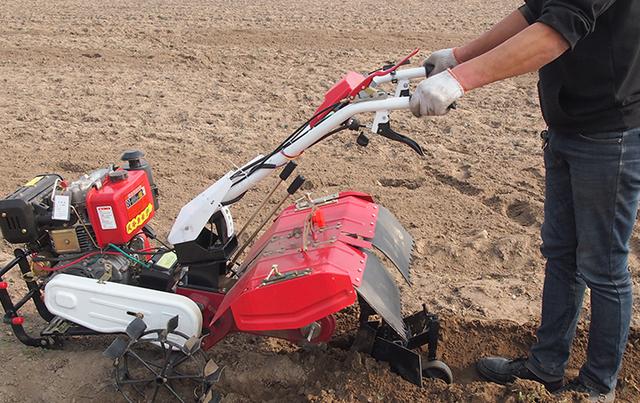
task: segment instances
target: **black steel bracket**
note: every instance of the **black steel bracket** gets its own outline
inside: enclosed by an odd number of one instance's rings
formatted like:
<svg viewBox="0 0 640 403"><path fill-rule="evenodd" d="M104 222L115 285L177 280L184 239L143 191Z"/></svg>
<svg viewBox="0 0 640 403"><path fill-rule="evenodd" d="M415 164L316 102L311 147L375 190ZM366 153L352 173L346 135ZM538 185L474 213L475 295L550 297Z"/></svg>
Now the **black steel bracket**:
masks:
<svg viewBox="0 0 640 403"><path fill-rule="evenodd" d="M408 381L418 386L422 387L423 371L422 363L423 357L419 351L423 346L427 346L426 361L432 361L436 359L440 326L437 316L428 312L423 304L423 310L403 318L407 332L407 340L405 341L388 325L379 321L370 321L373 310L361 301L360 325L351 349L357 351L367 353L377 360L389 363L391 369Z"/></svg>

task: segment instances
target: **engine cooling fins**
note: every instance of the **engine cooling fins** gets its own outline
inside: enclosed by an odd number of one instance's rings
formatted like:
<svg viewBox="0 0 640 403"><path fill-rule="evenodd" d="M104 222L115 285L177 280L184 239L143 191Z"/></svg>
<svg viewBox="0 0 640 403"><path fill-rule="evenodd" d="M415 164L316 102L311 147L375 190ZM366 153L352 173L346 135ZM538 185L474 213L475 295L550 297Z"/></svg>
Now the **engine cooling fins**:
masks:
<svg viewBox="0 0 640 403"><path fill-rule="evenodd" d="M393 214L383 207L379 205L379 210L375 233L374 237L372 241L372 245L386 256L400 272L409 285L411 285L409 268L411 263L411 256L413 249L413 239Z"/></svg>
<svg viewBox="0 0 640 403"><path fill-rule="evenodd" d="M367 259L361 286L357 287L357 292L376 313L379 314L386 323L397 332L400 337L406 340L407 331L404 324L401 309L401 302L400 293L395 282L384 267L378 258L371 251L365 251Z"/></svg>

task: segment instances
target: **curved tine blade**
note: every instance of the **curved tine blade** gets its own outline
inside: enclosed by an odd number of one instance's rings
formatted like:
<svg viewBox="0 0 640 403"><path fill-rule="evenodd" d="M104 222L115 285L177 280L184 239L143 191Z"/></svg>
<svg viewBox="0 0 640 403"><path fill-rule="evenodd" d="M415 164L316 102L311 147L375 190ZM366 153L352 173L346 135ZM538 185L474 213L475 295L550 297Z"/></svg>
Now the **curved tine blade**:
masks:
<svg viewBox="0 0 640 403"><path fill-rule="evenodd" d="M183 351L187 354L189 355L194 353L200 348L201 344L201 339L195 336L191 336L184 344L183 347Z"/></svg>
<svg viewBox="0 0 640 403"><path fill-rule="evenodd" d="M201 398L200 402L205 403L220 403L222 400L222 396L220 393L213 391L213 388L209 388L209 390L206 395Z"/></svg>
<svg viewBox="0 0 640 403"><path fill-rule="evenodd" d="M212 385L220 381L224 367L220 367L212 374L205 378L205 382L209 384L210 385Z"/></svg>
<svg viewBox="0 0 640 403"><path fill-rule="evenodd" d="M209 359L205 366L203 370L203 378L207 378L215 373L219 368L219 366L211 359Z"/></svg>
<svg viewBox="0 0 640 403"><path fill-rule="evenodd" d="M126 333L132 340L136 340L143 334L147 327L144 321L140 318L136 318L126 327Z"/></svg>
<svg viewBox="0 0 640 403"><path fill-rule="evenodd" d="M179 323L179 317L176 315L169 320L167 324L167 332L170 333L174 332L177 328Z"/></svg>
<svg viewBox="0 0 640 403"><path fill-rule="evenodd" d="M206 394L202 396L199 400L200 403L208 403L212 402L213 398L213 393L211 387Z"/></svg>
<svg viewBox="0 0 640 403"><path fill-rule="evenodd" d="M375 235L372 241L373 246L382 252L394 265L400 272L409 285L411 285L409 269L411 262L411 256L413 249L413 239L393 214L380 205L375 231Z"/></svg>
<svg viewBox="0 0 640 403"><path fill-rule="evenodd" d="M103 353L103 355L114 360L123 356L128 346L128 342L122 337L117 337L107 348Z"/></svg>
<svg viewBox="0 0 640 403"><path fill-rule="evenodd" d="M403 340L407 341L407 334L401 310L400 294L396 284L379 260L373 253L366 251L367 259L361 285L357 289L358 293L369 305Z"/></svg>

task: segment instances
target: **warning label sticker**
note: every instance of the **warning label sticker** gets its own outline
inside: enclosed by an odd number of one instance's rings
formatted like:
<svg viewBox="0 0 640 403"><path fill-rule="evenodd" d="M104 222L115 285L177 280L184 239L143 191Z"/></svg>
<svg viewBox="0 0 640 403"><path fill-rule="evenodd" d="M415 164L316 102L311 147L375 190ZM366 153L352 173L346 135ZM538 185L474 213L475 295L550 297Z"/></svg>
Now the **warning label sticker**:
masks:
<svg viewBox="0 0 640 403"><path fill-rule="evenodd" d="M104 230L110 230L117 229L117 226L114 214L111 206L97 206L97 211L101 227Z"/></svg>

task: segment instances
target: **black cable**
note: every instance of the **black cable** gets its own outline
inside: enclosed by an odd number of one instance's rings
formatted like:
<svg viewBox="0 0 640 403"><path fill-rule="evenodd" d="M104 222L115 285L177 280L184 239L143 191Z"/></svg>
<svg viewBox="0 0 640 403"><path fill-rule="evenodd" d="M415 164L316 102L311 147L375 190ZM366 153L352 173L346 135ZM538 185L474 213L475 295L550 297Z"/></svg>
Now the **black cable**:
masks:
<svg viewBox="0 0 640 403"><path fill-rule="evenodd" d="M339 106L338 110L347 105L349 103L345 101L346 102L337 102L319 111L298 128L290 135L278 146L269 154L243 168L230 177L234 179L241 175L245 175L239 180L231 185L232 187L240 183L245 179L260 169L272 169L277 168L270 164L268 165L264 164L267 160L285 148L293 144L301 138L300 134L313 120L324 113L332 110ZM325 117L317 123L321 123L327 117Z"/></svg>

